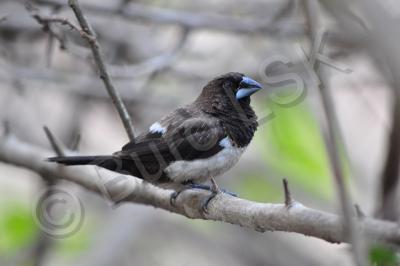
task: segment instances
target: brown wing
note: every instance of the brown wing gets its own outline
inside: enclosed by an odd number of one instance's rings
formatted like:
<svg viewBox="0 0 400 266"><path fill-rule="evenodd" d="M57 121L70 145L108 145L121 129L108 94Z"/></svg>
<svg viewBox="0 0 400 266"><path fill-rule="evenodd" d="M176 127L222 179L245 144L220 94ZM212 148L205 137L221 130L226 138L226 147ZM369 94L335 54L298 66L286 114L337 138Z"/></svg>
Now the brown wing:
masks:
<svg viewBox="0 0 400 266"><path fill-rule="evenodd" d="M161 137L156 138L152 137L143 139L138 143L129 143L124 146L123 150L114 154L114 157L121 159L124 163L126 170L133 175L147 179L152 179L165 177L163 171L171 162L179 160L185 160L189 161L197 159L201 159L211 157L223 149L219 142L227 136L222 126L215 120L204 118L192 118L182 123L179 127L170 129Z"/></svg>

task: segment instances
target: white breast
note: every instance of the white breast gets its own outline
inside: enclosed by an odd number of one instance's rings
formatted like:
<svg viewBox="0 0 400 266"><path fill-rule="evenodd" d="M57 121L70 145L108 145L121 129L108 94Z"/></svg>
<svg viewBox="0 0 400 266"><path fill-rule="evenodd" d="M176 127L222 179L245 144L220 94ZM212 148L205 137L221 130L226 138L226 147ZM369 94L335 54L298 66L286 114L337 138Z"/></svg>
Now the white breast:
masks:
<svg viewBox="0 0 400 266"><path fill-rule="evenodd" d="M183 182L188 180L192 180L196 182L201 183L212 177L216 177L224 173L233 167L238 161L240 157L246 149L242 148L235 147L229 137L225 137L227 138L222 139L219 144L223 149L212 157L205 159L201 159L190 161L177 161L173 163L165 169L165 173L175 182Z"/></svg>

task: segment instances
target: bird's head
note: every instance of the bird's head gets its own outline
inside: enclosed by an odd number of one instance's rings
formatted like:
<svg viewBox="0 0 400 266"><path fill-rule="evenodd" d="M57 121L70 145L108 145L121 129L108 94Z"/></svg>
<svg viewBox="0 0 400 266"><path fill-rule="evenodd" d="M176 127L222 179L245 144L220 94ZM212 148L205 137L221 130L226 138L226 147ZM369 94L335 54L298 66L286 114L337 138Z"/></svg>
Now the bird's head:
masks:
<svg viewBox="0 0 400 266"><path fill-rule="evenodd" d="M241 104L250 104L250 96L263 88L261 84L254 80L248 77L243 74L235 72L232 72L219 76L210 81L203 89L203 90L199 98L211 102L213 99L224 98L232 102L237 102Z"/></svg>

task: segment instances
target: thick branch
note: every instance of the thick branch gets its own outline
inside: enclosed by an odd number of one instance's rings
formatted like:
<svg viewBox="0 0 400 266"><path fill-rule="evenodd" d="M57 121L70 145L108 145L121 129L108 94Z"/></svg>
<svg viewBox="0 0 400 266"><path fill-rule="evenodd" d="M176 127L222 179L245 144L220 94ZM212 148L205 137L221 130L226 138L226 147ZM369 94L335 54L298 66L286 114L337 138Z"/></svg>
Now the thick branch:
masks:
<svg viewBox="0 0 400 266"><path fill-rule="evenodd" d="M220 195L209 207L209 212L205 217L201 210L201 203L208 194L202 191L188 191L183 193L178 197L175 208L170 205L170 191L161 189L148 184L144 184L136 178L120 175L116 177L116 174L106 170L100 170L96 173L95 167L62 167L46 162L42 159L51 156L52 152L21 142L14 137L10 136L0 140L0 161L29 169L43 175L47 175L53 178L69 180L101 195L109 199L113 199L118 202L124 201L149 205L179 214L190 218L220 221L246 227L259 231L275 231L294 232L318 238L334 243L346 242L349 238L343 234L341 218L336 215L308 208L299 203L295 203L289 209L283 204L266 204L253 202L226 195ZM382 242L396 247L400 246L400 230L398 224L366 218L358 222L358 229L363 231L371 240Z"/></svg>
<svg viewBox="0 0 400 266"><path fill-rule="evenodd" d="M85 38L88 42L93 54L94 60L99 70L101 80L102 79L104 84L111 99L117 110L126 130L129 137L132 142L135 138L134 134L133 127L130 116L122 100L120 95L114 86L111 77L109 75L100 50L100 46L98 42L94 32L91 27L89 23L86 19L79 6L78 1L74 0L69 0L69 4L74 12L81 27L84 33L91 37L90 39Z"/></svg>

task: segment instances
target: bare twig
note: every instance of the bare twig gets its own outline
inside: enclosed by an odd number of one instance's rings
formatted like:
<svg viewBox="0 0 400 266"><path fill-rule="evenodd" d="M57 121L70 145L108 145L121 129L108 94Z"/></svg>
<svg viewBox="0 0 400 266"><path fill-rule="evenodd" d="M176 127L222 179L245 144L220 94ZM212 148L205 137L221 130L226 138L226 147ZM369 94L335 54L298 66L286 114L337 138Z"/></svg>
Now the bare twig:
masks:
<svg viewBox="0 0 400 266"><path fill-rule="evenodd" d="M66 50L72 55L80 59L86 60L89 57L78 52L74 48L64 35L57 32L53 29L52 24L59 24L67 27L78 34L84 39L88 41L92 41L92 38L67 19L54 16L45 16L40 14L38 9L29 4L26 4L26 8L32 17L34 19L41 25L44 32L49 34L48 44L46 48L47 54L47 66L50 66L51 55L54 44L54 39L56 39L59 43L61 50Z"/></svg>
<svg viewBox="0 0 400 266"><path fill-rule="evenodd" d="M33 14L31 10L31 14L34 19L38 21L38 23L42 25L45 32L49 31L52 32L50 28L49 24L54 23L58 23L62 25L67 26L72 30L76 32L84 39L90 44L90 43L95 41L95 37L89 34L82 30L77 26L65 18L55 17L50 17L42 16L36 12L34 13Z"/></svg>
<svg viewBox="0 0 400 266"><path fill-rule="evenodd" d="M63 147L62 149L62 144L57 140L47 126L44 126L43 128L46 135L52 147L52 148L58 156L65 156L65 153Z"/></svg>
<svg viewBox="0 0 400 266"><path fill-rule="evenodd" d="M100 46L94 33L89 23L84 16L77 1L75 0L69 0L69 4L72 9L73 10L82 29L79 32L83 32L82 37L86 39L92 51L94 59L99 70L100 76L114 105L116 108L123 123L130 140L133 141L135 139L133 127L130 116L122 100L120 95L114 86L111 78L108 73L107 68L101 55ZM88 38L84 37L88 35Z"/></svg>
<svg viewBox="0 0 400 266"><path fill-rule="evenodd" d="M110 75L114 78L127 78L132 79L146 75L150 76L163 70L170 66L176 60L183 48L188 38L190 30L184 27L183 26L181 36L176 45L171 51L165 53L134 65L124 66L118 66L108 65ZM72 51L72 48L64 37L54 31L51 27L52 22L67 26L72 30L76 32L89 42L93 42L93 38L81 30L71 22L64 18L54 17L48 17L41 15L35 10L35 12L28 9L35 20L43 26L43 31L49 34L49 43L54 39L58 40L60 44L60 48L63 50L68 50L70 53L78 58L86 60L87 56L78 55L77 53ZM51 45L45 50L50 50Z"/></svg>
<svg viewBox="0 0 400 266"><path fill-rule="evenodd" d="M75 135L71 143L69 148L73 151L78 151L81 139L81 133L80 135L79 133Z"/></svg>
<svg viewBox="0 0 400 266"><path fill-rule="evenodd" d="M277 15L273 14L264 19L259 18L257 19L235 18L227 16L216 15L212 15L161 8L152 7L148 5L144 5L137 3L128 3L121 12L121 7L117 3L114 7L97 5L85 3L81 6L89 12L107 16L112 15L117 15L128 20L141 21L146 21L164 24L177 24L192 29L203 29L203 28L222 31L228 31L245 34L261 33L275 35L287 35L293 37L303 36L304 32L304 25L299 23L288 25L288 22L274 23L274 20ZM36 0L37 4L65 6L65 1L61 0ZM282 9L278 9L278 14L282 12Z"/></svg>
<svg viewBox="0 0 400 266"><path fill-rule="evenodd" d="M356 265L360 266L367 265L366 252L365 248L362 243L360 235L356 228L355 221L352 217L350 198L346 189L342 161L338 150L341 145L339 142L339 128L336 123L335 111L331 96L327 88L327 82L325 76L321 72L319 62L311 54L311 62L315 63L314 66L314 71L319 77L321 81L318 86L322 102L322 106L326 120L326 130L324 130L324 135L329 159L333 174L334 180L336 184L344 220L342 224L345 232L349 237L350 242L353 247L353 255ZM313 51L318 51L318 53L322 53L326 38L319 34L321 24L318 16L319 12L318 7L318 2L315 0L304 0L305 14L306 14L310 39L312 43Z"/></svg>
<svg viewBox="0 0 400 266"><path fill-rule="evenodd" d="M362 211L361 207L357 204L354 205L356 213L359 218L365 218L366 216L364 212Z"/></svg>
<svg viewBox="0 0 400 266"><path fill-rule="evenodd" d="M51 152L20 141L12 136L7 138L0 139L0 161L29 169L43 175L48 175L56 180L63 179L76 183L89 190L104 196L104 191L108 193L107 198L121 199L121 194L125 195L123 202L144 204L156 207L194 219L202 219L225 222L242 226L260 231L277 231L294 232L319 238L332 243L348 242L348 238L343 231L342 218L336 215L308 208L299 203L288 209L284 204L262 204L226 195L222 195L209 206L209 214L204 216L201 206L204 199L210 195L205 191L193 190L182 193L176 202L175 206L170 206L170 191L162 189L146 184L131 176L116 175L108 170L101 171L101 180L97 175L94 168L87 167L83 168L67 167L60 171L59 166L41 160L51 155ZM358 222L358 227L369 239L399 248L400 244L400 230L396 223L382 221L366 218ZM125 179L124 186L115 185L115 178L119 180Z"/></svg>
<svg viewBox="0 0 400 266"><path fill-rule="evenodd" d="M389 220L394 221L398 219L398 212L396 198L396 194L400 176L400 168L399 164L400 160L400 99L394 94L394 102L392 118L392 127L389 139L387 145L387 155L383 173L382 176L382 181L380 194L381 198L378 213L381 218ZM400 89L399 87L394 89Z"/></svg>
<svg viewBox="0 0 400 266"><path fill-rule="evenodd" d="M287 178L283 179L283 183L285 199L285 206L287 207L291 207L294 201L293 201L289 187L289 185L287 179L285 179Z"/></svg>

